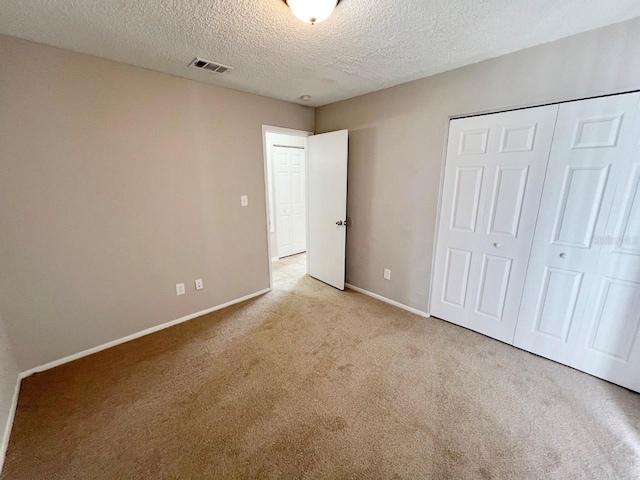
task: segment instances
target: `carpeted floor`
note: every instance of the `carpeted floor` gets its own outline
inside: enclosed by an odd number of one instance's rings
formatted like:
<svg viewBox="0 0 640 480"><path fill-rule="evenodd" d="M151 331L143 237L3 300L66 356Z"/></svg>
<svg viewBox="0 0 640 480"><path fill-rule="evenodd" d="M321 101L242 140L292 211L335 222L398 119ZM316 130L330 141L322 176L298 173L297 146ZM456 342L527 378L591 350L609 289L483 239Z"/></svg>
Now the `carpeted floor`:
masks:
<svg viewBox="0 0 640 480"><path fill-rule="evenodd" d="M424 319L349 290L345 294L305 276L261 297L200 318L25 379L3 474L4 479L317 478L547 478L638 478L640 473L640 395L436 319Z"/></svg>

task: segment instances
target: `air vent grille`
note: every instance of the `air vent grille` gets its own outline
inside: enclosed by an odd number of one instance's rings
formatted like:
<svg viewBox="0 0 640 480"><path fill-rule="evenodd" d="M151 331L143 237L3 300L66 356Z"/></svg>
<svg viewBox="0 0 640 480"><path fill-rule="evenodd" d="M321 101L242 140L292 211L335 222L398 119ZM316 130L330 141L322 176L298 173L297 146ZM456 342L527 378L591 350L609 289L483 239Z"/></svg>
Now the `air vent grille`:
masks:
<svg viewBox="0 0 640 480"><path fill-rule="evenodd" d="M218 63L203 59L199 58L195 58L190 64L191 67L202 69L212 72L220 74L227 72L233 69L233 67L226 66Z"/></svg>

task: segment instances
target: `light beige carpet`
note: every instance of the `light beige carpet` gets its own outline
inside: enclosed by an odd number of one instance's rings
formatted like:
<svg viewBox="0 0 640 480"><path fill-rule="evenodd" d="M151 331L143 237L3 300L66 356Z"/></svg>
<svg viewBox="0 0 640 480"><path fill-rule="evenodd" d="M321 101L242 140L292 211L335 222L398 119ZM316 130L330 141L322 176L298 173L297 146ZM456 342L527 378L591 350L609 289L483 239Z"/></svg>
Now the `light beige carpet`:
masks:
<svg viewBox="0 0 640 480"><path fill-rule="evenodd" d="M4 479L347 478L559 478L638 478L640 473L640 396L579 372L436 319L423 319L355 292L339 292L306 276L264 296L25 379L3 474Z"/></svg>

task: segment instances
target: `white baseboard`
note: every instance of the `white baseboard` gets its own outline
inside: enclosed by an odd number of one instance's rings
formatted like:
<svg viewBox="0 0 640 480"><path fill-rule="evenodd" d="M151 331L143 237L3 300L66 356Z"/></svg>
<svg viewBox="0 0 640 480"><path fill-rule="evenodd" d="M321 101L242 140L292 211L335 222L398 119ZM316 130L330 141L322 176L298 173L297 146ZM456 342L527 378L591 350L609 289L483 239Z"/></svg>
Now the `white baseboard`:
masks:
<svg viewBox="0 0 640 480"><path fill-rule="evenodd" d="M355 291L379 300L399 308L418 315L427 318L431 315L427 313L400 303L382 296L347 283L345 283L345 287Z"/></svg>
<svg viewBox="0 0 640 480"><path fill-rule="evenodd" d="M156 332L215 311L219 310L269 292L272 289L268 288L208 309L191 314L169 322L164 323L136 333L127 336L80 352L45 364L25 371L20 374L21 379L39 372L45 371L64 364L118 345Z"/></svg>
<svg viewBox="0 0 640 480"><path fill-rule="evenodd" d="M16 384L9 413L3 434L2 441L0 445L0 474L1 474L8 446L17 407L22 376L19 374L16 380Z"/></svg>
<svg viewBox="0 0 640 480"><path fill-rule="evenodd" d="M277 256L273 257L271 259L272 262L275 262L279 260L279 257Z"/></svg>

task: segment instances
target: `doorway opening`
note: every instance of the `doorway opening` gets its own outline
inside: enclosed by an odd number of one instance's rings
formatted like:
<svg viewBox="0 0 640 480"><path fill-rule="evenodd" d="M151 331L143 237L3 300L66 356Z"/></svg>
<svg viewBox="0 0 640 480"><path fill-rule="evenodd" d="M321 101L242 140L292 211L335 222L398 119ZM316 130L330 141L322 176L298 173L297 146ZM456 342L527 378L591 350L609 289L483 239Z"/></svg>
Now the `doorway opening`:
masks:
<svg viewBox="0 0 640 480"><path fill-rule="evenodd" d="M310 132L263 126L263 138L266 186L271 287L283 287L288 283L299 279L307 274L307 218L308 214L307 203L307 137L314 134Z"/></svg>
<svg viewBox="0 0 640 480"><path fill-rule="evenodd" d="M279 262L277 281L287 283L305 274L340 290L345 289L346 229L348 225L346 213L348 161L348 130L343 130L315 135L311 132L263 126L263 145L268 247L270 280L270 288L274 287L274 262Z"/></svg>
<svg viewBox="0 0 640 480"><path fill-rule="evenodd" d="M286 287L290 282L294 282L305 276L307 273L307 254L305 252L278 259L277 261L272 262L273 273L272 275L273 285L276 287Z"/></svg>

